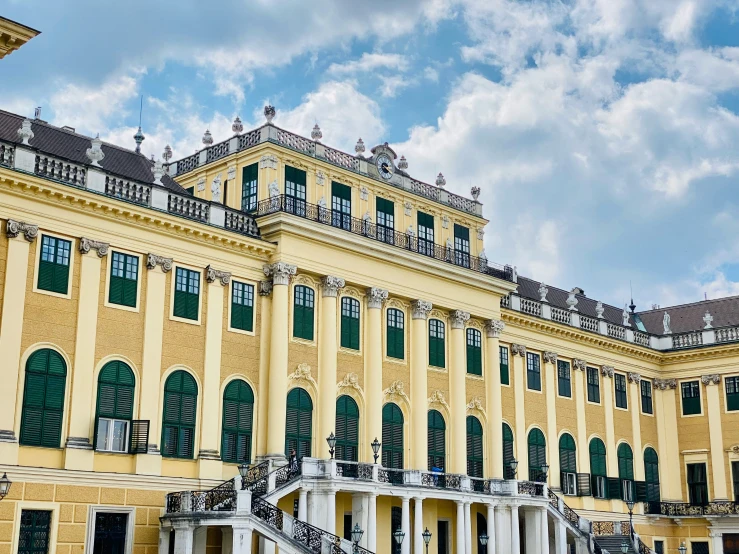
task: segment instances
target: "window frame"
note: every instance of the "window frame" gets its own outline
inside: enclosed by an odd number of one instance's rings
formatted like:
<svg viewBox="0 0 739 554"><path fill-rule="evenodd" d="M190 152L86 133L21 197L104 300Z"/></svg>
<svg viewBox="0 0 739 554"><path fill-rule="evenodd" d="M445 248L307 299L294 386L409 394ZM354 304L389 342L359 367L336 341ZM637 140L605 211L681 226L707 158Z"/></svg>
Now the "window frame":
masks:
<svg viewBox="0 0 739 554"><path fill-rule="evenodd" d="M234 463L239 464L244 462L251 463L254 457L254 447L255 429L254 425L255 417L256 398L254 394L254 390L250 383L242 377L237 377L227 382L221 394L220 445L219 443L221 460L225 463ZM236 445L235 449L238 457L238 444L239 436L249 434L247 453L246 460L241 460L230 458L226 459L225 452L225 447L227 439L226 433L235 434L236 441ZM251 419L249 423L248 429L242 429L241 425L240 416L242 412L241 407L242 404L249 404L249 400L241 400L241 394L243 385L247 387L246 392L251 394ZM239 416L236 427L226 427L226 402L236 403ZM240 398L225 398L231 386L235 386L239 389L237 392Z"/></svg>
<svg viewBox="0 0 739 554"><path fill-rule="evenodd" d="M71 383L70 382L70 368L67 360L59 351L48 347L34 350L26 359L23 365L24 376L23 381L23 390L19 391L21 411L18 426L18 445L25 446L61 449L66 435L66 429L68 418ZM44 393L40 410L41 414L41 429L48 431L46 416L58 413L59 423L58 440L44 442L44 434L39 435L37 440L29 442L24 436L24 430L26 426L27 416L26 398L29 390L29 375L44 375ZM49 377L63 379L63 389L61 393L61 408L54 408L47 406ZM48 351L44 372L34 371L29 371L29 366L34 357L43 355L43 353ZM50 373L52 355L58 356L64 371L63 375L56 373ZM40 408L30 405L28 411Z"/></svg>
<svg viewBox="0 0 739 554"><path fill-rule="evenodd" d="M392 307L388 307L385 312L385 357L388 361L392 361L398 363L405 363L406 357L406 330L405 325L406 315L405 311L399 308ZM395 356L390 353L390 328L394 329L393 333L402 338L402 357L400 358ZM396 325L390 326L390 316L391 310L394 314L396 312L400 314L402 319L402 328ZM395 338L392 342L397 343L399 339Z"/></svg>
<svg viewBox="0 0 739 554"><path fill-rule="evenodd" d="M470 268L470 228L454 223L453 235L454 241L454 255L455 265Z"/></svg>
<svg viewBox="0 0 739 554"><path fill-rule="evenodd" d="M641 405L641 413L645 415L654 416L653 395L653 389L651 380L642 378L639 384L640 389ZM645 407L645 400L648 401L648 411ZM645 395L645 387L648 389Z"/></svg>
<svg viewBox="0 0 739 554"><path fill-rule="evenodd" d="M607 481L608 475L607 448L603 440L599 437L592 437L588 443L588 451L591 481L591 493L595 499L608 499L608 494ZM603 468L602 472L593 473L593 468L595 464L593 462L595 456L597 456L598 461L602 462ZM593 445L599 443L602 447L604 452L594 452ZM598 494L600 490L602 494Z"/></svg>
<svg viewBox="0 0 739 554"><path fill-rule="evenodd" d="M417 229L417 250L420 254L432 257L435 255L435 219L433 215L418 210L416 219ZM422 224L420 220L430 218L430 226L428 225L429 220Z"/></svg>
<svg viewBox="0 0 739 554"><path fill-rule="evenodd" d="M728 413L731 412L739 411L739 375L732 375L724 378L725 411ZM734 408L730 408L730 396L735 398L736 403ZM732 386L735 392L729 393L728 391L730 381L732 384Z"/></svg>
<svg viewBox="0 0 739 554"><path fill-rule="evenodd" d="M316 338L316 289L308 284L295 284L292 288L291 319L291 341L315 344ZM310 310L310 326L311 334L310 338L301 335L297 333L298 317L299 309L301 314ZM298 305L298 289L305 290L305 297L301 302L306 302L309 295L313 305L307 306L306 304ZM308 319L303 319L305 315L300 315L301 319L300 324L302 328L308 325ZM310 290L310 295L307 294Z"/></svg>
<svg viewBox="0 0 739 554"><path fill-rule="evenodd" d="M107 256L106 267L106 275L104 301L104 306L110 308L139 313L141 306L141 289L144 264L143 255L120 248L111 248L110 254ZM136 292L136 302L134 307L110 302L110 288L112 279L113 259L115 253L127 256L133 257L138 259L138 270Z"/></svg>
<svg viewBox="0 0 739 554"><path fill-rule="evenodd" d="M289 458L290 454L288 450L288 441L295 440L297 444L295 449L298 460L302 459L306 455L311 458L313 452L315 439L314 435L316 426L314 420L316 415L315 408L315 403L308 390L302 387L295 387L288 390L286 394L286 412L285 435L285 456ZM287 413L291 408L289 401L290 396L295 390L298 397L298 405L293 409L297 410L297 419L298 433L288 433L287 427L288 423ZM300 413L305 413L309 411L302 406L300 402L301 390L310 404L310 427L308 435L302 433ZM305 442L308 437L308 450L307 454L301 454L300 445Z"/></svg>
<svg viewBox="0 0 739 554"><path fill-rule="evenodd" d="M467 475L471 477L480 478L484 478L485 443L484 430L482 423L477 416L470 414L466 416L466 438L467 454L466 459ZM479 466L479 475L472 475L471 468L471 463ZM478 445L476 438L479 437L479 456L474 455ZM469 453L472 449L472 455Z"/></svg>
<svg viewBox="0 0 739 554"><path fill-rule="evenodd" d="M132 430L138 399L137 385L138 381L136 374L128 363L119 359L113 359L105 363L97 374L96 385L95 412L95 426L93 440L94 450L98 452L130 454L131 447L130 443ZM99 441L99 423L104 420L110 422L107 435L108 440L111 445L115 422L124 422L127 426L122 450L117 450L110 448L101 448ZM103 387L108 387L108 391L113 390L115 395L113 412L105 412L101 415L101 400L106 394ZM119 400L125 402L126 396L120 397L119 393L126 390L130 390L130 414L121 414ZM109 368L113 369L116 376L115 380L104 378L104 372ZM132 383L121 382L122 370L130 375Z"/></svg>
<svg viewBox="0 0 739 554"><path fill-rule="evenodd" d="M591 404L597 405L601 405L601 397L600 376L600 372L598 368L588 366L586 368L587 402ZM595 383L591 383L590 377L591 373L594 373L596 378ZM597 400L591 400L591 393L597 394Z"/></svg>
<svg viewBox="0 0 739 554"><path fill-rule="evenodd" d="M229 283L228 298L227 330L231 332L243 334L251 336L255 336L256 316L257 290L256 283L237 278L232 278ZM234 296L237 284L246 287L251 287L251 298L252 300L250 329L245 329L233 326ZM244 310L245 304L241 304L243 312Z"/></svg>
<svg viewBox="0 0 739 554"><path fill-rule="evenodd" d="M427 411L427 471L432 471L435 467L441 469L443 474L447 472L447 461L446 457L448 453L446 448L447 444L447 433L448 429L444 415L438 410L432 408ZM438 459L443 459L442 467L431 463L438 461ZM437 422L431 420L436 419L440 420L440 424Z"/></svg>
<svg viewBox="0 0 739 554"><path fill-rule="evenodd" d="M255 163L243 166L242 168L241 189L241 210L248 213L257 209L259 201L259 165L256 161ZM253 170L253 175L247 175L248 170L250 174Z"/></svg>
<svg viewBox="0 0 739 554"><path fill-rule="evenodd" d="M353 353L357 353L361 352L362 336L362 327L361 323L362 313L362 309L361 302L352 296L342 295L339 300L339 345L340 349ZM356 324L356 346L353 346L352 337L353 339L353 329L348 329L345 333L345 323L351 326ZM345 344L345 334L348 334L349 345ZM349 305L345 311L345 303ZM356 308L356 318L354 314Z"/></svg>
<svg viewBox="0 0 739 554"><path fill-rule="evenodd" d="M688 503L691 505L704 505L710 503L710 487L708 471L707 472L708 465L707 460L701 460L689 461L685 460L685 474L688 497ZM703 473L705 477L705 481L692 483L690 482L691 477L690 466L694 465L702 465L704 468ZM691 493L691 488L695 486L702 486L705 497L705 504L694 504Z"/></svg>
<svg viewBox="0 0 739 554"><path fill-rule="evenodd" d="M132 506L108 506L90 505L88 509L88 514L87 521L92 523L87 525L86 533L85 548L84 552L90 553L94 553L95 529L96 518L98 513L128 514L127 524L124 554L132 554L133 550L136 508Z"/></svg>
<svg viewBox="0 0 739 554"><path fill-rule="evenodd" d="M510 387L510 348L506 345L499 345L499 365L501 385L502 386ZM505 366L505 382L503 378L504 376L503 369ZM503 360L504 356L505 357L505 362L504 364ZM505 352L505 356L502 354Z"/></svg>
<svg viewBox="0 0 739 554"><path fill-rule="evenodd" d="M395 244L395 202L378 196L377 195L375 204L376 220L376 236L378 241L388 244ZM385 205L389 203L392 207L392 212L387 211L390 207ZM388 225L388 217L392 219Z"/></svg>
<svg viewBox="0 0 739 554"><path fill-rule="evenodd" d="M429 318L428 323L428 366L432 368L442 370L446 369L446 326L445 322L438 318Z"/></svg>
<svg viewBox="0 0 739 554"><path fill-rule="evenodd" d="M201 398L201 387L196 377L189 372L182 368L178 368L166 375L163 384L163 390L160 429L161 440L160 445L161 458L194 460L198 451L199 443L199 418ZM182 372L191 378L195 386L195 399L193 419L192 425L182 423L182 397L194 395L181 391L167 391L167 383L177 372ZM170 455L164 455L165 437L167 402L167 393L173 394L179 394L180 410L177 424L170 423L168 427L173 427L177 429L176 452ZM180 443L181 433L184 428L192 427L192 452L188 455L181 455Z"/></svg>
<svg viewBox="0 0 739 554"><path fill-rule="evenodd" d="M204 292L203 291L203 272L201 269L179 263L174 265L172 272L170 291L170 320L176 321L193 325L202 325L202 305ZM175 315L175 300L177 292L188 294L195 294L189 292L177 290L177 273L179 269L192 273L198 274L198 296L197 319L186 318L179 315ZM187 278L189 283L190 276L189 273Z"/></svg>
<svg viewBox="0 0 739 554"><path fill-rule="evenodd" d="M53 296L58 298L71 299L72 295L74 272L74 264L77 250L76 245L78 244L76 239L51 232L42 231L37 241L34 266L33 287L32 292ZM43 247L43 241L45 237L51 238L57 241L62 240L70 243L70 247L67 282L67 293L61 293L51 290L43 289L38 286L41 271L40 266Z"/></svg>
<svg viewBox="0 0 739 554"><path fill-rule="evenodd" d="M284 188L285 208L287 212L303 217L306 217L307 189L307 171L284 164ZM302 182L298 179L288 180L294 177L299 177L302 172Z"/></svg>
<svg viewBox="0 0 739 554"><path fill-rule="evenodd" d="M541 357L538 353L528 352L526 354L526 390L532 392L542 393L541 364ZM538 376L538 388L533 388L531 377L533 375ZM538 362L536 364L532 363L534 359Z"/></svg>
<svg viewBox="0 0 739 554"><path fill-rule="evenodd" d="M341 461L351 461L358 462L360 459L360 439L361 433L360 420L361 416L358 403L351 395L343 394L338 396L335 403L336 419L336 448L335 459ZM356 425L356 442L345 436L342 437L344 428L348 430ZM339 411L340 401L343 401L347 408L345 413L341 414L345 419L343 429L339 422L340 416ZM354 448L355 452L353 457L346 455L347 448ZM345 453L342 457L339 450L343 448ZM351 411L356 410L356 417Z"/></svg>
<svg viewBox="0 0 739 554"><path fill-rule="evenodd" d="M558 359L556 363L557 375L557 396L561 398L572 399L572 371L570 362ZM566 385L566 394L563 394L563 385ZM562 375L566 367L566 378Z"/></svg>
<svg viewBox="0 0 739 554"><path fill-rule="evenodd" d="M628 410L628 382L625 374L616 372L613 377L614 381L614 405L615 409ZM623 388L619 388L619 384L623 384ZM620 405L622 401L624 405Z"/></svg>
<svg viewBox="0 0 739 554"><path fill-rule="evenodd" d="M466 374L478 377L483 377L482 348L482 333L477 329L473 327L467 327L465 331L466 349Z"/></svg>
<svg viewBox="0 0 739 554"><path fill-rule="evenodd" d="M404 469L404 464L406 457L405 424L405 415L399 405L393 402L386 402L382 408L382 429L381 433L382 445L382 450L380 454L380 460L383 466L392 469ZM397 445L395 439L391 437L389 450L387 453L390 458L390 463L387 464L385 446L387 442L385 435L385 428L386 424L397 431L399 425L400 435L400 446ZM393 454L399 455L400 459L399 467L396 467L395 460ZM388 418L386 422L386 415Z"/></svg>
<svg viewBox="0 0 739 554"><path fill-rule="evenodd" d="M352 223L352 187L337 181L331 181L331 225L344 230L351 231Z"/></svg>
<svg viewBox="0 0 739 554"><path fill-rule="evenodd" d="M131 420L100 416L97 418L98 430L95 438L96 444L95 452L98 452L124 454L128 454L131 428ZM112 445L115 425L116 422L121 422L125 424L126 429L124 441L122 450L118 450L111 448L103 448L99 446L99 426L101 421L109 422L107 436L107 441Z"/></svg>
<svg viewBox="0 0 739 554"><path fill-rule="evenodd" d="M703 416L702 395L700 380L692 379L679 382L680 392L681 413L681 417L699 417ZM686 399L691 400L697 399L697 404L698 410L697 412L686 413ZM691 392L697 392L697 394L686 398L685 395L685 390L691 390ZM696 404L696 402L691 402L688 406ZM689 384L689 388L685 386Z"/></svg>

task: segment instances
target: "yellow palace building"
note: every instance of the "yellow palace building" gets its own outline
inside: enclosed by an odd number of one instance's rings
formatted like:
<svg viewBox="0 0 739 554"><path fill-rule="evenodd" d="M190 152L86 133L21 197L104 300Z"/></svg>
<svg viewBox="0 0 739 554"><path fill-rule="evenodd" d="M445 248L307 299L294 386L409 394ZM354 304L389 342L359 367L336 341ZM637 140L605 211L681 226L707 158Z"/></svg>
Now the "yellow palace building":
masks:
<svg viewBox="0 0 739 554"><path fill-rule="evenodd" d="M129 150L21 116L0 111L0 474L0 554L175 554L328 553L452 554L739 553L739 297L642 312L605 305L576 288L568 292L517 274L515 267L490 263L482 246L486 222L476 187L469 198L447 192L441 173L432 185L411 177L406 160L385 143L367 150L360 138L352 155L326 146L317 124L308 139L273 125L274 109L268 105L263 126L246 132L237 117L231 137L217 144L206 131L202 151L174 162L168 147L161 161L148 160L137 149Z"/></svg>

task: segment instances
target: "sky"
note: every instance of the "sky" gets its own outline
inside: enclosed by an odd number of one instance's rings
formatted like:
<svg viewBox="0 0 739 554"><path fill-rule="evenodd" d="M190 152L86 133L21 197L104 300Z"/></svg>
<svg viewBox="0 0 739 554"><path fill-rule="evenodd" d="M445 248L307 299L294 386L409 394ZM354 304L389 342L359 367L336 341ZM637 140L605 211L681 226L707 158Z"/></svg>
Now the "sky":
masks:
<svg viewBox="0 0 739 554"><path fill-rule="evenodd" d="M359 136L369 146L386 142L407 158L411 175L432 184L442 171L449 190L469 197L470 186L480 186L486 225L485 248L489 260L517 266L519 274L568 290L578 285L588 296L622 307L633 296L638 310L739 294L739 0L377 0L365 3L318 0L127 1L91 0L0 0L0 14L40 30L42 34L0 62L0 109L31 116L36 105L42 107L42 118L132 149L143 95L144 154L160 156L166 143L172 145L175 160L195 152L207 127L218 142L231 136L231 121L238 114L247 129L262 125L264 104L276 106L275 124L308 137L315 123L323 129L322 143L351 152Z"/></svg>

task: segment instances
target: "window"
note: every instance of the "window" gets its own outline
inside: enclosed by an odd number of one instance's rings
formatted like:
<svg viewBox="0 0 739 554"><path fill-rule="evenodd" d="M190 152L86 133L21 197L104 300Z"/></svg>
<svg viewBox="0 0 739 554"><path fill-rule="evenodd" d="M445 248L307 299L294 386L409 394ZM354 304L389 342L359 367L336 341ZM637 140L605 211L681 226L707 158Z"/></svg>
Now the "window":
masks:
<svg viewBox="0 0 739 554"><path fill-rule="evenodd" d="M252 332L253 330L254 288L252 285L233 280L232 285L231 312L231 319L230 324L231 328Z"/></svg>
<svg viewBox="0 0 739 554"><path fill-rule="evenodd" d="M739 410L739 377L729 377L725 379L725 386L727 406L727 410L732 411Z"/></svg>
<svg viewBox="0 0 739 554"><path fill-rule="evenodd" d="M311 456L312 442L312 412L313 408L312 401L308 393L303 388L295 388L290 391L287 397L287 406L285 442L285 456L290 457L292 450L295 450L298 459Z"/></svg>
<svg viewBox="0 0 739 554"><path fill-rule="evenodd" d="M355 350L359 350L360 338L360 305L358 300L348 297L341 298L341 347Z"/></svg>
<svg viewBox="0 0 739 554"><path fill-rule="evenodd" d="M127 364L121 361L110 361L101 369L98 379L95 442L94 446L96 450L112 452L128 452L130 427L133 414L135 379L133 372Z"/></svg>
<svg viewBox="0 0 739 554"><path fill-rule="evenodd" d="M401 554L402 550L402 546L398 544L394 537L392 533L396 531L401 529L402 523L402 507L393 506L391 509L391 530L390 537L391 547L390 552L393 554Z"/></svg>
<svg viewBox="0 0 739 554"><path fill-rule="evenodd" d="M640 383L642 412L646 414L653 414L652 389L652 383L648 380L642 379Z"/></svg>
<svg viewBox="0 0 739 554"><path fill-rule="evenodd" d="M285 207L286 211L300 216L305 218L306 212L306 172L286 165L285 168Z"/></svg>
<svg viewBox="0 0 739 554"><path fill-rule="evenodd" d="M633 492L634 469L633 468L633 453L631 447L625 443L621 443L618 447L617 451L619 478L621 480L622 500L635 500Z"/></svg>
<svg viewBox="0 0 739 554"><path fill-rule="evenodd" d="M487 522L486 518L479 511L477 514L477 533L476 542L479 546L478 547L477 554L488 554L489 552L486 545L480 544L480 537L483 535L487 536ZM494 537L491 539L494 540Z"/></svg>
<svg viewBox="0 0 739 554"><path fill-rule="evenodd" d="M615 373L614 375L616 407L620 408L627 409L627 395L626 378L624 374Z"/></svg>
<svg viewBox="0 0 739 554"><path fill-rule="evenodd" d="M501 384L510 385L509 368L509 350L507 346L499 346L500 364L500 372Z"/></svg>
<svg viewBox="0 0 739 554"><path fill-rule="evenodd" d="M681 384L682 406L682 411L684 416L689 415L696 415L701 413L700 387L698 381L682 382Z"/></svg>
<svg viewBox="0 0 739 554"><path fill-rule="evenodd" d="M573 437L569 434L565 433L560 437L559 444L560 467L561 473L561 485L563 493L567 495L577 495L576 476L577 471L576 460L576 446Z"/></svg>
<svg viewBox="0 0 739 554"><path fill-rule="evenodd" d="M242 187L241 210L247 212L255 210L257 208L258 196L258 164L256 163L244 167L242 170Z"/></svg>
<svg viewBox="0 0 739 554"><path fill-rule="evenodd" d="M732 476L733 488L734 500L735 502L739 502L739 462L731 462Z"/></svg>
<svg viewBox="0 0 739 554"><path fill-rule="evenodd" d="M503 441L502 448L504 475L506 479L515 479L516 472L514 470L511 466L511 462L515 459L514 454L514 439L512 429L505 423L502 424L503 430Z"/></svg>
<svg viewBox="0 0 739 554"><path fill-rule="evenodd" d="M434 220L433 216L419 211L417 214L418 234L418 252L425 255L433 257L435 253L434 244Z"/></svg>
<svg viewBox="0 0 739 554"><path fill-rule="evenodd" d="M21 445L40 446L59 448L61 440L61 433L64 409L66 378L66 365L60 354L50 349L43 349L35 352L31 355L26 363L25 381L19 441Z"/></svg>
<svg viewBox="0 0 739 554"><path fill-rule="evenodd" d="M474 375L482 375L482 369L481 334L479 330L471 328L468 328L466 332L466 343L467 349L466 353L467 365L467 373Z"/></svg>
<svg viewBox="0 0 739 554"><path fill-rule="evenodd" d="M467 454L467 473L469 477L483 478L483 430L480 422L475 416L467 416L466 420Z"/></svg>
<svg viewBox="0 0 739 554"><path fill-rule="evenodd" d="M660 496L659 473L658 455L654 449L650 447L645 450L644 455L645 476L646 490L646 502L660 502Z"/></svg>
<svg viewBox="0 0 739 554"><path fill-rule="evenodd" d="M455 264L465 267L470 267L470 251L469 228L454 223L454 234Z"/></svg>
<svg viewBox="0 0 739 554"><path fill-rule="evenodd" d="M708 502L707 476L705 463L696 463L692 464L687 464L687 477L689 497L689 503L693 506L705 506Z"/></svg>
<svg viewBox="0 0 739 554"><path fill-rule="evenodd" d="M338 183L332 182L332 225L347 230L351 230L351 187Z"/></svg>
<svg viewBox="0 0 739 554"><path fill-rule="evenodd" d="M653 543L655 554L665 554L664 545L664 541L662 540L654 540Z"/></svg>
<svg viewBox="0 0 739 554"><path fill-rule="evenodd" d="M588 367L587 370L587 398L589 402L600 403L599 373L598 368Z"/></svg>
<svg viewBox="0 0 739 554"><path fill-rule="evenodd" d="M541 391L540 355L527 352L527 387L531 390Z"/></svg>
<svg viewBox="0 0 739 554"><path fill-rule="evenodd" d="M102 512L95 512L95 519L93 552L90 554L124 554L125 548L129 513Z"/></svg>
<svg viewBox="0 0 739 554"><path fill-rule="evenodd" d="M546 478L542 468L546 463L546 442L543 434L541 430L534 428L529 432L528 439L528 447L529 481L545 482Z"/></svg>
<svg viewBox="0 0 739 554"><path fill-rule="evenodd" d="M200 272L178 267L176 269L176 278L173 316L193 320L199 320L199 302Z"/></svg>
<svg viewBox="0 0 739 554"><path fill-rule="evenodd" d="M135 308L137 300L137 286L139 259L138 257L113 251L112 255L108 302L112 304L116 304Z"/></svg>
<svg viewBox="0 0 739 554"><path fill-rule="evenodd" d="M378 197L376 199L376 217L377 239L388 244L394 244L394 202Z"/></svg>
<svg viewBox="0 0 739 554"><path fill-rule="evenodd" d="M607 476L606 453L606 449L602 440L598 438L594 438L590 441L589 450L591 473L591 487L594 498L606 499L606 480Z"/></svg>
<svg viewBox="0 0 739 554"><path fill-rule="evenodd" d="M429 337L428 341L429 345L429 365L434 367L445 368L445 326L443 322L432 318L429 322Z"/></svg>
<svg viewBox="0 0 739 554"><path fill-rule="evenodd" d="M359 429L359 412L357 404L350 396L342 395L337 399L336 406L336 447L335 457L337 460L358 461Z"/></svg>
<svg viewBox="0 0 739 554"><path fill-rule="evenodd" d="M383 406L382 415L382 465L387 468L402 469L404 457L404 443L403 434L404 418L401 410L396 404L388 403Z"/></svg>
<svg viewBox="0 0 739 554"><path fill-rule="evenodd" d="M558 395L564 397L571 397L571 378L570 363L566 361L557 360L558 382Z"/></svg>
<svg viewBox="0 0 739 554"><path fill-rule="evenodd" d="M39 263L37 288L39 289L66 295L68 291L71 245L71 241L43 235L42 239L40 259Z"/></svg>
<svg viewBox="0 0 739 554"><path fill-rule="evenodd" d="M314 299L315 295L314 290L305 286L299 285L294 288L293 337L309 340L313 340L314 336Z"/></svg>
<svg viewBox="0 0 739 554"><path fill-rule="evenodd" d="M18 542L18 554L45 554L49 551L51 515L53 512L40 510L22 510Z"/></svg>
<svg viewBox="0 0 739 554"><path fill-rule="evenodd" d="M691 550L690 554L709 554L709 549L708 542L704 541L691 541Z"/></svg>
<svg viewBox="0 0 739 554"><path fill-rule="evenodd" d="M404 313L396 309L387 309L387 356L391 358L400 359L404 359Z"/></svg>
<svg viewBox="0 0 739 554"><path fill-rule="evenodd" d="M446 430L445 421L441 413L436 410L428 410L428 471L439 471L444 472L445 468L445 440Z"/></svg>
<svg viewBox="0 0 739 554"><path fill-rule="evenodd" d="M196 422L198 389L194 378L187 371L179 370L172 373L167 379L165 385L161 452L164 457L186 458L191 459L194 454L195 426Z"/></svg>
<svg viewBox="0 0 739 554"><path fill-rule="evenodd" d="M254 396L250 385L243 380L238 379L230 382L224 390L223 405L221 456L224 462L237 463L251 463L251 457Z"/></svg>

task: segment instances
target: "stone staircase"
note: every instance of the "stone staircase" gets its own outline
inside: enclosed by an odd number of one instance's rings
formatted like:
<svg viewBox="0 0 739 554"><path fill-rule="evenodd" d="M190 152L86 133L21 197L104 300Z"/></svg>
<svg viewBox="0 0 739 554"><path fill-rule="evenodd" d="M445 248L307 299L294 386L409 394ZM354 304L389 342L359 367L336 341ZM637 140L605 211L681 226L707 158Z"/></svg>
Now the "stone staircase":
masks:
<svg viewBox="0 0 739 554"><path fill-rule="evenodd" d="M622 552L621 546L624 541L628 544L627 554L638 554L634 549L632 544L628 536L620 535L611 535L603 536L596 536L594 539L595 544L600 548L600 552L604 554L607 552L610 554L621 554ZM595 548L596 554L598 553L598 548Z"/></svg>

